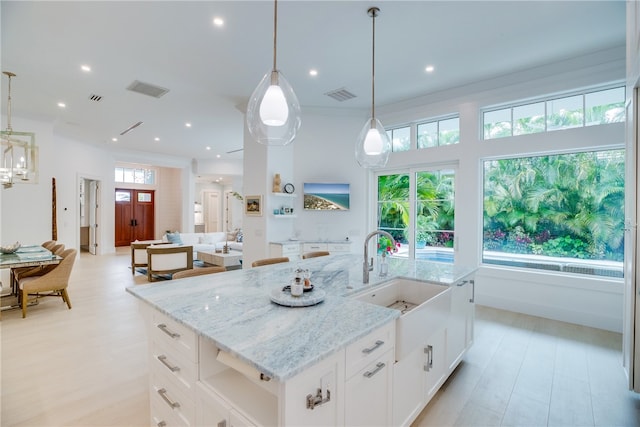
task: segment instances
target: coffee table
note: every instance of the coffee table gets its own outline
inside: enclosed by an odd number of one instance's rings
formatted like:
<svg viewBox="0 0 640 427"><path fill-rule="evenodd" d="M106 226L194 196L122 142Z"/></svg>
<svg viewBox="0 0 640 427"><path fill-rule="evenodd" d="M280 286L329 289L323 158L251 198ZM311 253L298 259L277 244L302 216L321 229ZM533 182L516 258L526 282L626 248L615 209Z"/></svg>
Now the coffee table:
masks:
<svg viewBox="0 0 640 427"><path fill-rule="evenodd" d="M220 252L219 254L212 250L210 251L197 251L197 258L202 261L208 264L227 267L232 267L239 266L242 258L242 252L232 250L227 254Z"/></svg>

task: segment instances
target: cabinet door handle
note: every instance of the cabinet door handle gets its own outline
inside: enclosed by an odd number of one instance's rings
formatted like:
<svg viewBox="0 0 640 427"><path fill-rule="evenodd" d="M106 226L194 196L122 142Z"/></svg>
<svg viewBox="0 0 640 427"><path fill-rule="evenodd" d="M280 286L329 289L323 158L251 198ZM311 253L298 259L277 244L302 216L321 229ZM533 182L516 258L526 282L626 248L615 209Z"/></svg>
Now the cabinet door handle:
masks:
<svg viewBox="0 0 640 427"><path fill-rule="evenodd" d="M475 280L470 280L470 282L472 286L472 295L470 300L468 301L471 303L475 303Z"/></svg>
<svg viewBox="0 0 640 427"><path fill-rule="evenodd" d="M161 421L156 424L157 426L158 427L166 427L166 425L167 425L165 421Z"/></svg>
<svg viewBox="0 0 640 427"><path fill-rule="evenodd" d="M366 371L363 375L364 377L369 378L373 377L376 374L386 366L385 363L381 362L380 362L376 364L376 368L372 371Z"/></svg>
<svg viewBox="0 0 640 427"><path fill-rule="evenodd" d="M180 334L173 332L172 332L168 329L166 324L158 324L157 327L172 338L176 339L180 337Z"/></svg>
<svg viewBox="0 0 640 427"><path fill-rule="evenodd" d="M381 346L384 345L384 341L379 340L378 339L372 347L369 347L362 350L362 353L369 354L376 350L377 349Z"/></svg>
<svg viewBox="0 0 640 427"><path fill-rule="evenodd" d="M426 345L428 346L424 348L424 353L427 354L428 358L426 363L425 363L423 368L425 372L429 372L433 366L433 346L431 345Z"/></svg>
<svg viewBox="0 0 640 427"><path fill-rule="evenodd" d="M158 390L157 391L157 392L163 399L172 409L177 408L181 407L180 406L179 402L175 402L170 399L166 394L167 393L166 389L162 388Z"/></svg>
<svg viewBox="0 0 640 427"><path fill-rule="evenodd" d="M168 363L167 358L165 355L160 355L156 357L160 362L168 368L171 372L175 372L180 371L180 367L178 366L173 366Z"/></svg>

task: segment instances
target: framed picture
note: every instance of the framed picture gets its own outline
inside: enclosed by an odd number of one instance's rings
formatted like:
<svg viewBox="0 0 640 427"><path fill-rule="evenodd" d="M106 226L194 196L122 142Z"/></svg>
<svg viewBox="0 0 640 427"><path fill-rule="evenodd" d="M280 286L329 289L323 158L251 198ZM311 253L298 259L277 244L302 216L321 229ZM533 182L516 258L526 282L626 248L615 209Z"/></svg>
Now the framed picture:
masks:
<svg viewBox="0 0 640 427"><path fill-rule="evenodd" d="M253 196L245 196L245 214L255 216L262 216L262 195L255 195Z"/></svg>

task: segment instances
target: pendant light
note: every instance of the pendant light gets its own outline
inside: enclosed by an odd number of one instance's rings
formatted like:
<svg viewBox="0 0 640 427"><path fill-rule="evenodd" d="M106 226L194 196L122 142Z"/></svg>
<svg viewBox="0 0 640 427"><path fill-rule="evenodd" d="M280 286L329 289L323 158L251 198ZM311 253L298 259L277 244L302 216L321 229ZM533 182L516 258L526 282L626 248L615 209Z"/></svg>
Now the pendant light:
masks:
<svg viewBox="0 0 640 427"><path fill-rule="evenodd" d="M301 125L300 105L291 86L277 68L276 64L277 26L277 0L274 0L273 66L263 78L252 94L249 101L246 116L247 127L251 135L259 143L267 145L280 146L288 145L294 140Z"/></svg>
<svg viewBox="0 0 640 427"><path fill-rule="evenodd" d="M375 118L375 19L378 15L380 11L378 7L370 7L367 12L372 19L373 24L372 51L372 96L371 117L367 120L360 133L357 139L355 149L356 159L359 165L364 168L374 168L383 167L386 165L391 148L391 144L387 134L381 122Z"/></svg>
<svg viewBox="0 0 640 427"><path fill-rule="evenodd" d="M11 120L12 116L11 79L17 75L8 71L2 71L8 78L7 119L7 129L4 131L0 131L0 181L4 188L10 188L17 183L36 183L38 178L37 146L35 144L35 134L32 132L19 132L13 130Z"/></svg>

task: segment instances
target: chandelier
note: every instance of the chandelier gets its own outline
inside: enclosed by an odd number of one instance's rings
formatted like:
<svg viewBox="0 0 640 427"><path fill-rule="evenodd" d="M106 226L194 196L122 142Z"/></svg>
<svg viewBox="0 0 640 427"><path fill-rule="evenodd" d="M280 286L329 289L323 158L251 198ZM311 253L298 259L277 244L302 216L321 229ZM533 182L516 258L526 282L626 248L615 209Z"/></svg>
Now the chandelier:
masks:
<svg viewBox="0 0 640 427"><path fill-rule="evenodd" d="M1 145L0 160L0 181L4 188L10 188L16 183L37 183L38 179L38 172L37 149L35 142L35 134L31 132L18 132L13 130L11 124L11 78L16 76L13 72L2 71L8 78L7 124L7 129L4 131L0 131L0 141Z"/></svg>

